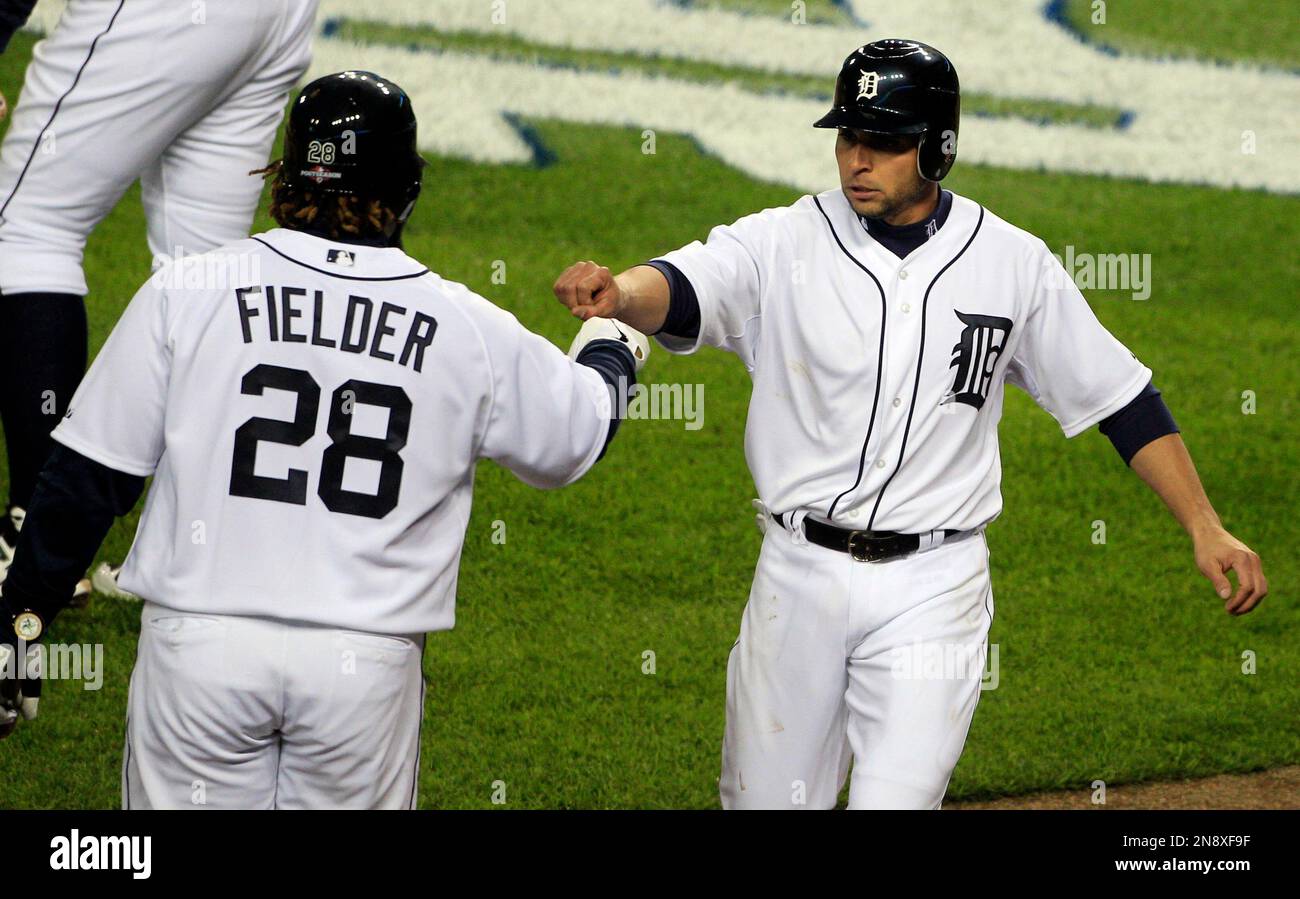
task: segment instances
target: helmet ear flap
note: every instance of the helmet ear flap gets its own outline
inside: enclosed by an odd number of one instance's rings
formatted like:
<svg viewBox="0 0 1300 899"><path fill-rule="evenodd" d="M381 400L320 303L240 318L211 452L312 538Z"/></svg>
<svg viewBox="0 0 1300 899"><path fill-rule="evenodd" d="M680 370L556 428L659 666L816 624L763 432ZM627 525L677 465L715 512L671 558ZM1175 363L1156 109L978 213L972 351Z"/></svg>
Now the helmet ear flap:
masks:
<svg viewBox="0 0 1300 899"><path fill-rule="evenodd" d="M415 174L415 179L408 187L403 198L404 202L404 207L398 216L398 224L404 224L412 212L422 189L422 173L428 163L425 159L417 154L416 158L417 162Z"/></svg>
<svg viewBox="0 0 1300 899"><path fill-rule="evenodd" d="M406 206L400 212L397 218L399 224L405 224L414 209L420 191L419 184L414 189L408 193Z"/></svg>
<svg viewBox="0 0 1300 899"><path fill-rule="evenodd" d="M932 129L927 129L921 136L917 152L917 173L926 180L938 182L945 178L955 161L957 133L955 129L947 130L938 134L932 134ZM944 151L951 140L951 152Z"/></svg>
<svg viewBox="0 0 1300 899"><path fill-rule="evenodd" d="M928 130L920 135L917 149L916 164L916 168L919 176L925 180L935 180L931 177L927 159L928 154L926 152L929 134Z"/></svg>

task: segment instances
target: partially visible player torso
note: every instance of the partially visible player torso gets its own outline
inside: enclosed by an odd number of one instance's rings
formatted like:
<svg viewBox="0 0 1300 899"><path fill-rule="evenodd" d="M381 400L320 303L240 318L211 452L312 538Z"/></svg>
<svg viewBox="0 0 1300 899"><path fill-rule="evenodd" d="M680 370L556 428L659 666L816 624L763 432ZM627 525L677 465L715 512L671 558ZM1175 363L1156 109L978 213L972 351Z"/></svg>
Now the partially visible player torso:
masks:
<svg viewBox="0 0 1300 899"><path fill-rule="evenodd" d="M470 508L473 466L489 402L491 374L473 317L484 301L440 278L397 249L335 243L297 232L277 229L158 273L161 279L210 278L201 290L177 284L168 289L168 338L173 356L165 419L165 446L121 582L126 589L184 611L264 616L389 633L414 633L451 627L458 560ZM195 271L207 263L216 273Z"/></svg>
<svg viewBox="0 0 1300 899"><path fill-rule="evenodd" d="M753 254L761 296L757 313L744 322L732 322L722 344L739 354L754 378L745 440L747 458L761 498L773 512L804 512L852 528L918 533L940 528L969 529L989 523L1001 510L997 427L1003 404L1004 379L1027 380L1012 363L1030 313L1030 299L1043 276L1043 242L1007 224L972 201L955 195L948 219L928 240L901 259L874 240L838 189L738 221L734 227ZM664 256L692 274L690 247Z"/></svg>

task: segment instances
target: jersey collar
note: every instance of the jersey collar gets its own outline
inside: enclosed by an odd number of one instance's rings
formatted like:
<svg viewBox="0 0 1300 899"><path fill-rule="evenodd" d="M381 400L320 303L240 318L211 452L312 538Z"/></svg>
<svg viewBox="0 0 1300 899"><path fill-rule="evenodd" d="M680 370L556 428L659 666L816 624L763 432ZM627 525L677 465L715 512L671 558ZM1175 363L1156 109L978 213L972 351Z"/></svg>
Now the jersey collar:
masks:
<svg viewBox="0 0 1300 899"><path fill-rule="evenodd" d="M933 254L937 266L941 265L966 243L978 220L980 208L978 204L951 191L951 207L947 219L933 236L901 259L871 237L840 188L835 188L819 194L817 198L845 249L861 263L873 269L890 271L927 259Z"/></svg>
<svg viewBox="0 0 1300 899"><path fill-rule="evenodd" d="M346 280L371 281L399 280L419 277L430 271L396 247L380 247L335 241L316 235L291 229L277 228L251 237L286 261L330 277Z"/></svg>
<svg viewBox="0 0 1300 899"><path fill-rule="evenodd" d="M915 248L933 237L946 221L951 209L952 201L952 193L940 188L935 209L925 218L914 223L903 225L892 225L881 219L870 219L859 215L860 223L876 241L884 245L898 256L897 250L906 247Z"/></svg>

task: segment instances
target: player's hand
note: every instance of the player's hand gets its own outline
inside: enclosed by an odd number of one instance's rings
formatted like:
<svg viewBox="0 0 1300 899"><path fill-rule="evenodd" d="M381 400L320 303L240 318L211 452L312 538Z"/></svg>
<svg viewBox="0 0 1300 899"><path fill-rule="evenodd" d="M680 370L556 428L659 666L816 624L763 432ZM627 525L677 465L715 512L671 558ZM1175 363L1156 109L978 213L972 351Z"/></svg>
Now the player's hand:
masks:
<svg viewBox="0 0 1300 899"><path fill-rule="evenodd" d="M8 110L7 102L2 92L0 92L0 121L3 121L7 114Z"/></svg>
<svg viewBox="0 0 1300 899"><path fill-rule="evenodd" d="M623 310L625 297L614 276L608 268L591 261L574 263L560 275L553 287L555 295L570 311L572 315L584 321L592 317L617 318Z"/></svg>
<svg viewBox="0 0 1300 899"><path fill-rule="evenodd" d="M1259 555L1224 529L1219 528L1195 540L1195 560L1200 571L1210 580L1221 599L1225 600L1225 611L1233 615L1241 615L1250 611L1267 595L1268 586ZM1228 571L1235 572L1238 584L1235 594L1227 576Z"/></svg>
<svg viewBox="0 0 1300 899"><path fill-rule="evenodd" d="M21 644L25 650L26 660L21 666L17 655L18 647L13 640L0 642L0 740L8 736L15 728L19 719L31 720L37 717L42 684L40 667L43 659L38 644Z"/></svg>

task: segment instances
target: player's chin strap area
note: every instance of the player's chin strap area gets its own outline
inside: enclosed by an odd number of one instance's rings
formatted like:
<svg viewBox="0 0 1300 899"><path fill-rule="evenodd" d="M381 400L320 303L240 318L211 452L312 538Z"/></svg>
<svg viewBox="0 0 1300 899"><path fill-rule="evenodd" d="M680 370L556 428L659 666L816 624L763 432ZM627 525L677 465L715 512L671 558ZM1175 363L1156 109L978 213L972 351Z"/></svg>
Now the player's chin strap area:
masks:
<svg viewBox="0 0 1300 899"><path fill-rule="evenodd" d="M845 529L807 516L798 516L802 521L790 520L796 517L779 513L769 515L772 521L792 532L799 529L808 542L829 549L845 553L858 562L877 562L935 549L947 542L963 538L979 531L973 530L942 529L918 534L905 534L893 532ZM756 500L755 507L762 506L761 502Z"/></svg>

